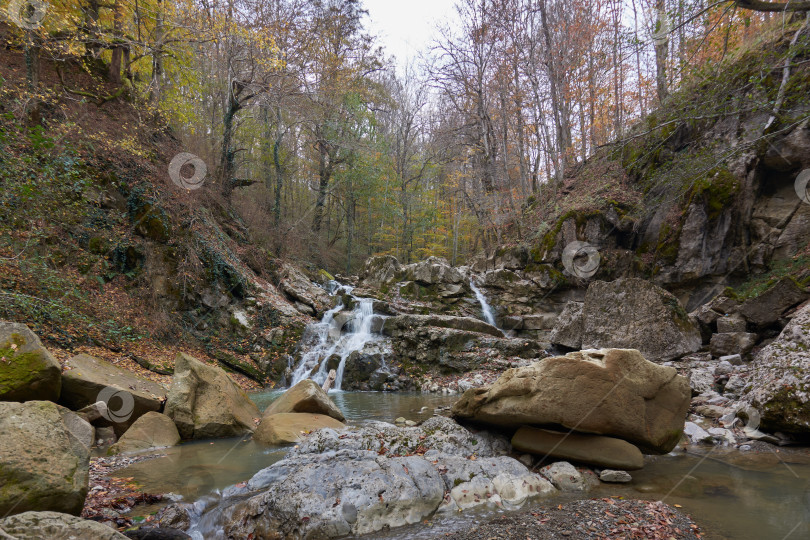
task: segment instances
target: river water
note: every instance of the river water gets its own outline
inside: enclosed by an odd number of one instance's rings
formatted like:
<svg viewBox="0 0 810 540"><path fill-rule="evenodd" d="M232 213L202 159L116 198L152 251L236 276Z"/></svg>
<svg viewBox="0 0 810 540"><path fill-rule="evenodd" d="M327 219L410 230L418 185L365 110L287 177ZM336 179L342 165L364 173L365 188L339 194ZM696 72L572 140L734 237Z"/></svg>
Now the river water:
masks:
<svg viewBox="0 0 810 540"><path fill-rule="evenodd" d="M682 507L706 530L706 538L726 538L735 540L810 539L810 450L784 448L762 453L706 448L687 451L679 449L669 455L649 458L644 470L633 472L633 483L626 485L605 485L587 494L588 498L613 496L658 500ZM256 472L283 458L286 449L282 447L264 447L254 443L248 438L189 442L167 450L165 457L139 463L117 472L117 476L132 477L147 492L175 492L191 501L207 493L248 479ZM417 421L429 418L437 410L452 404L458 396L413 393L334 392L330 396L344 412L349 424L359 424L366 420L394 421L398 416ZM496 510L469 513L372 536L376 538L428 538L499 514ZM251 395L261 410L266 408L281 392L275 391ZM566 499L558 497L533 503L537 505L556 505ZM135 508L135 514L144 515L155 508Z"/></svg>

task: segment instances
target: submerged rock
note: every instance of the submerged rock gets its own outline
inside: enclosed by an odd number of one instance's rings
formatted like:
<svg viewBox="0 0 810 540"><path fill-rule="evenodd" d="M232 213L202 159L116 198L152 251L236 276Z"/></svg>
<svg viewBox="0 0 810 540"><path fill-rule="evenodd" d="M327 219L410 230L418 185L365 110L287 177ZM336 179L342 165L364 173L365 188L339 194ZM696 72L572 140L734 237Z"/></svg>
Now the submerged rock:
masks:
<svg viewBox="0 0 810 540"><path fill-rule="evenodd" d="M254 433L253 439L258 442L270 445L277 445L297 442L309 432L324 428L340 429L344 427L343 423L328 415L307 413L278 413L264 416L260 424Z"/></svg>
<svg viewBox="0 0 810 540"><path fill-rule="evenodd" d="M344 415L318 384L309 379L305 379L283 393L281 397L272 402L264 412L265 417L282 413L309 413L329 416L341 422L345 420Z"/></svg>
<svg viewBox="0 0 810 540"><path fill-rule="evenodd" d="M523 425L550 425L621 438L648 452L666 453L672 450L679 440L690 401L691 393L688 382L671 367L661 366L648 361L636 350L618 349L577 351L561 357L546 358L525 367L509 369L489 388L468 390L452 409L453 417L500 427L519 427Z"/></svg>
<svg viewBox="0 0 810 540"><path fill-rule="evenodd" d="M165 414L171 418L177 426L180 436L186 439L229 437L242 435L253 431L255 427L254 419L258 419L260 415L256 406L242 389L220 368L207 365L188 355L180 353L175 361L175 371L165 407Z"/></svg>
<svg viewBox="0 0 810 540"><path fill-rule="evenodd" d="M29 511L0 519L0 533L5 533L4 538L19 540L117 540L126 540L127 537L104 524L80 518L72 515L50 511Z"/></svg>
<svg viewBox="0 0 810 540"><path fill-rule="evenodd" d="M776 339L757 354L753 363L749 386L744 387L742 400L756 408L761 416L761 428L772 431L781 431L794 434L810 434L810 302L801 308Z"/></svg>
<svg viewBox="0 0 810 540"><path fill-rule="evenodd" d="M0 363L0 401L19 401L40 400L55 401L59 398L61 386L61 366L42 344L37 336L24 324L0 321L0 355L3 359Z"/></svg>
<svg viewBox="0 0 810 540"><path fill-rule="evenodd" d="M93 441L93 431L90 425L71 411L47 401L29 401L24 403L0 402L0 468L0 515L25 512L32 510L41 511L48 510L77 515L81 512L88 489L90 446Z"/></svg>
<svg viewBox="0 0 810 540"><path fill-rule="evenodd" d="M610 437L589 434L575 433L561 433L528 427L521 427L512 438L512 445L515 450L565 460L569 460L601 467L630 470L641 469L644 465L643 455L637 447L623 440Z"/></svg>

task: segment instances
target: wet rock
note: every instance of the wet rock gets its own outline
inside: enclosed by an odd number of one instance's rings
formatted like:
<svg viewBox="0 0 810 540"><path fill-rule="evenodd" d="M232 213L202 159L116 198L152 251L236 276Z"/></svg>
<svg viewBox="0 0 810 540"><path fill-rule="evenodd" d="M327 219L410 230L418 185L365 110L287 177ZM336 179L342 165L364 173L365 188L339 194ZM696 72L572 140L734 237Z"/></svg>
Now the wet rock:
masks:
<svg viewBox="0 0 810 540"><path fill-rule="evenodd" d="M95 521L85 520L72 515L51 511L28 511L0 519L0 533L4 533L4 538L19 540L127 540L126 536L103 524Z"/></svg>
<svg viewBox="0 0 810 540"><path fill-rule="evenodd" d="M180 441L180 435L174 422L166 415L155 412L149 412L139 418L108 451L108 455L136 452L155 448L176 446Z"/></svg>
<svg viewBox="0 0 810 540"><path fill-rule="evenodd" d="M105 401L107 408L106 425L112 425L119 437L140 417L150 411L160 411L167 396L166 389L160 384L141 377L131 372L118 367L108 362L81 353L67 361L62 378L62 390L59 403L73 410L79 410L101 401Z"/></svg>
<svg viewBox="0 0 810 540"><path fill-rule="evenodd" d="M601 471L599 475L599 479L603 482L610 483L628 483L632 481L632 476L625 471L621 470L614 470L606 469Z"/></svg>
<svg viewBox="0 0 810 540"><path fill-rule="evenodd" d="M180 353L175 362L175 370L165 407L165 414L174 421L183 439L230 437L252 432L255 426L254 419L258 419L259 411L247 395L221 368L207 365L188 355Z"/></svg>
<svg viewBox="0 0 810 540"><path fill-rule="evenodd" d="M626 278L611 282L593 281L588 288L582 312L583 336L582 349L605 348L629 348L638 349L644 357L653 362L665 361L698 351L702 345L702 339L699 331L693 324L677 299L667 291L645 280L634 278Z"/></svg>
<svg viewBox="0 0 810 540"><path fill-rule="evenodd" d="M191 536L178 529L158 527L141 527L140 529L125 531L124 535L128 538L132 540L191 540Z"/></svg>
<svg viewBox="0 0 810 540"><path fill-rule="evenodd" d="M587 432L621 438L648 452L663 453L671 451L679 440L691 396L688 381L671 367L660 366L647 361L637 350L608 349L575 352L561 357L547 358L527 366L508 370L489 388L467 390L451 411L454 417L501 427L519 427L523 425L558 425Z"/></svg>
<svg viewBox="0 0 810 540"><path fill-rule="evenodd" d="M325 290L314 283L305 275L299 270L291 265L284 264L281 269L279 277L280 277L279 289L289 298L300 312L310 315L316 315L322 313L331 307L331 299Z"/></svg>
<svg viewBox="0 0 810 540"><path fill-rule="evenodd" d="M52 511L78 515L81 511L88 488L90 447L92 443L92 427L74 413L51 402L45 401L29 401L24 403L0 402L0 468L0 516L14 512L19 513L30 511Z"/></svg>
<svg viewBox="0 0 810 540"><path fill-rule="evenodd" d="M61 366L43 346L37 336L24 324L0 321L0 393L0 401L21 401L38 400L55 401L59 398L61 386Z"/></svg>
<svg viewBox="0 0 810 540"><path fill-rule="evenodd" d="M540 456L545 456L603 467L631 470L640 469L644 466L643 456L640 450L628 442L615 438L589 434L575 433L562 433L528 427L523 426L517 431L511 441L513 448L518 451L527 452Z"/></svg>
<svg viewBox="0 0 810 540"><path fill-rule="evenodd" d="M305 435L313 431L323 428L342 429L344 424L330 416L321 414L303 413L281 413L265 415L253 435L253 439L258 442L269 445L278 445L298 442Z"/></svg>
<svg viewBox="0 0 810 540"><path fill-rule="evenodd" d="M589 487L582 475L574 466L567 462L560 461L539 469L539 473L550 481L554 487L563 492L578 492L587 491Z"/></svg>
<svg viewBox="0 0 810 540"><path fill-rule="evenodd" d="M747 300L740 306L739 311L748 321L757 326L762 327L769 325L779 320L788 309L806 300L810 295L790 277L784 277L770 288L755 298Z"/></svg>
<svg viewBox="0 0 810 540"><path fill-rule="evenodd" d="M560 314L554 327L551 332L549 339L551 343L574 349L580 349L582 345L583 322L582 317L583 303L579 302L568 302L565 306Z"/></svg>
<svg viewBox="0 0 810 540"><path fill-rule="evenodd" d="M761 424L762 428L771 431L783 431L790 434L810 434L810 392L807 387L810 382L810 314L810 303L803 306L785 327L778 338L757 354L752 365L750 380L751 387L744 392L742 400L758 409L762 417Z"/></svg>
<svg viewBox="0 0 810 540"><path fill-rule="evenodd" d="M751 351L755 345L757 340L757 334L741 332L732 332L728 333L719 333L712 336L710 344L710 348L713 355L720 357L731 355L745 355Z"/></svg>
<svg viewBox="0 0 810 540"><path fill-rule="evenodd" d="M330 416L340 422L345 420L345 416L318 384L311 380L305 379L286 391L265 410L263 416L265 417L282 413L307 413Z"/></svg>

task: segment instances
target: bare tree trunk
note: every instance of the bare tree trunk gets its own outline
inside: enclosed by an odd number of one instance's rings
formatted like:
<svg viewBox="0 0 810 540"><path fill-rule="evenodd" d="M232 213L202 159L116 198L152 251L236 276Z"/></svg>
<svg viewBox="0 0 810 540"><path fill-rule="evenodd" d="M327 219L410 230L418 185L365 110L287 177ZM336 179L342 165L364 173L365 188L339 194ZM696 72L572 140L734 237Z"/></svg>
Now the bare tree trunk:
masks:
<svg viewBox="0 0 810 540"><path fill-rule="evenodd" d="M669 39L666 7L665 0L656 0L655 8L657 13L657 19L655 33L654 45L656 60L656 78L657 90L659 102L663 102L666 98L668 94L667 65L669 46Z"/></svg>
<svg viewBox="0 0 810 540"><path fill-rule="evenodd" d="M561 183L564 176L567 150L561 117L561 107L557 72L549 26L546 5L546 0L540 0L539 5L541 17L541 24L545 42L546 64L548 72L553 115L557 139L557 161L555 173L557 184Z"/></svg>

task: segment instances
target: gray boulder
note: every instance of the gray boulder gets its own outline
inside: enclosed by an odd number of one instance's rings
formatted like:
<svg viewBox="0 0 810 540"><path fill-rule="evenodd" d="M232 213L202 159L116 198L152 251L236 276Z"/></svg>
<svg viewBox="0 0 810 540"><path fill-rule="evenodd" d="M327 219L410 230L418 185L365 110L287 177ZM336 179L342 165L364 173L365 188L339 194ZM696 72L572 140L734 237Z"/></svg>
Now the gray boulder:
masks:
<svg viewBox="0 0 810 540"><path fill-rule="evenodd" d="M92 427L74 413L49 401L29 401L24 403L0 402L0 468L0 515L47 510L77 515L81 512L88 489L90 446L93 440Z"/></svg>
<svg viewBox="0 0 810 540"><path fill-rule="evenodd" d="M219 367L207 365L188 355L180 353L175 361L175 371L165 407L165 414L174 421L180 434L184 439L230 437L239 436L253 431L260 415L256 406L242 389Z"/></svg>
<svg viewBox="0 0 810 540"><path fill-rule="evenodd" d="M743 401L755 407L761 416L761 426L767 430L798 434L810 434L810 394L807 390L810 386L810 302L801 308L776 339L757 354L753 362L748 386L743 389Z"/></svg>
<svg viewBox="0 0 810 540"><path fill-rule="evenodd" d="M40 400L55 401L59 398L61 386L61 366L43 346L37 336L24 324L0 321L0 401L19 401Z"/></svg>
<svg viewBox="0 0 810 540"><path fill-rule="evenodd" d="M113 529L101 523L80 518L72 515L50 511L28 511L0 519L0 537L9 540L127 540L127 537Z"/></svg>
<svg viewBox="0 0 810 540"><path fill-rule="evenodd" d="M419 522L439 512L457 512L471 507L487 505L517 508L530 498L550 495L555 491L547 480L529 470L518 461L506 456L485 457L467 449L478 446L468 442L478 437L446 419L433 418L419 428L399 428L379 423L358 430L359 436L351 436L351 430L342 430L347 437L323 436L333 430L323 429L303 439L284 459L259 472L246 485L225 489L223 503L202 520L213 520L229 538L263 537L268 530L285 538L327 538L351 535L355 536ZM420 448L416 445L432 446L433 442L455 453L447 455L436 448ZM459 436L471 446L453 444L452 438ZM367 441L370 449L357 447ZM378 447L379 435L383 436L382 447ZM485 450L485 441L481 438L480 447ZM405 453L412 445L416 451Z"/></svg>
<svg viewBox="0 0 810 540"><path fill-rule="evenodd" d="M549 337L549 342L553 344L560 345L573 349L579 349L582 347L583 335L583 303L579 302L568 302L563 309L559 316Z"/></svg>
<svg viewBox="0 0 810 540"><path fill-rule="evenodd" d="M742 332L728 332L724 333L718 333L713 335L710 342L710 349L713 355L717 357L722 357L732 355L739 355L744 356L748 354L756 344L757 340L758 334Z"/></svg>
<svg viewBox="0 0 810 540"><path fill-rule="evenodd" d="M670 293L646 280L634 278L623 278L611 282L593 281L588 288L582 312L583 336L582 349L609 348L630 348L639 350L645 358L653 362L667 361L698 351L702 345L701 335L678 300Z"/></svg>
<svg viewBox="0 0 810 540"><path fill-rule="evenodd" d="M389 255L387 256L381 256L371 257L366 260L362 280L362 286L374 289L379 289L385 285L392 282L398 278L402 268L399 262L395 257Z"/></svg>
<svg viewBox="0 0 810 540"><path fill-rule="evenodd" d="M329 416L341 422L345 420L344 415L318 384L309 379L305 379L283 393L280 397L270 404L263 414L264 417L285 413L309 413Z"/></svg>
<svg viewBox="0 0 810 540"><path fill-rule="evenodd" d="M62 378L62 390L59 403L73 410L79 410L102 401L108 406L104 418L106 425L112 425L119 436L125 432L139 417L151 411L160 411L166 396L166 389L160 384L143 378L131 372L118 367L110 363L81 353L67 361Z"/></svg>
<svg viewBox="0 0 810 540"><path fill-rule="evenodd" d="M748 321L757 326L762 327L769 325L779 320L788 309L808 299L809 294L790 277L784 277L760 295L746 301L740 306L739 311Z"/></svg>

